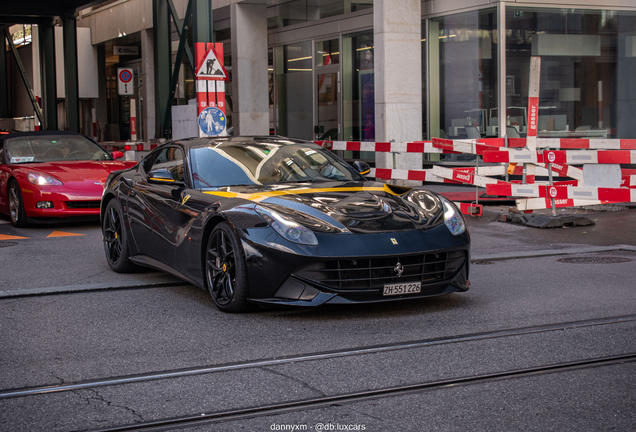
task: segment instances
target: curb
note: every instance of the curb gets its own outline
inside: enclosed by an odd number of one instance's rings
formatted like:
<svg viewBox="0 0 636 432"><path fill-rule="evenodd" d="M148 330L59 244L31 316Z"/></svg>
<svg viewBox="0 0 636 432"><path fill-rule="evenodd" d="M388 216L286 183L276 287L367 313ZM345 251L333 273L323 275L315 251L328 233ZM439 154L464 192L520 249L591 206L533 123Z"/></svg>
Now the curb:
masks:
<svg viewBox="0 0 636 432"><path fill-rule="evenodd" d="M628 245L614 245L612 246L592 246L572 248L549 250L523 251L516 251L504 253L487 254L475 255L471 257L471 262L502 260L537 257L561 255L572 254L591 253L611 251L622 250L636 252L636 246Z"/></svg>
<svg viewBox="0 0 636 432"><path fill-rule="evenodd" d="M0 290L0 299L5 298L10 298L32 296L54 294L70 293L89 292L104 290L133 289L158 288L190 285L186 282L175 278L172 281L149 283L148 282L136 281L120 283L105 283L51 287L14 290Z"/></svg>

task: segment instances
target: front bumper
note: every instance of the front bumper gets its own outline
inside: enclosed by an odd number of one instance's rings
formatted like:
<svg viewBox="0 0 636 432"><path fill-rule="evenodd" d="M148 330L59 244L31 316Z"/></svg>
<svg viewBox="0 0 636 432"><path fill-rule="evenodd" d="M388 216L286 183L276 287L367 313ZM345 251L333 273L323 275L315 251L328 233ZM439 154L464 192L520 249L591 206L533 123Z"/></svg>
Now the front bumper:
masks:
<svg viewBox="0 0 636 432"><path fill-rule="evenodd" d="M92 185L86 190L74 190L65 188L53 187L45 187L41 189L35 188L21 187L22 196L26 215L29 220L36 220L54 218L72 218L99 217L100 213L100 205L103 188L99 185ZM37 202L50 202L54 206L51 208L37 208Z"/></svg>
<svg viewBox="0 0 636 432"><path fill-rule="evenodd" d="M353 235L330 235L328 239L320 238L320 247L309 248L299 245L300 250L295 250L269 235L269 242L243 242L246 257L250 300L257 303L298 306L314 306L325 304L371 303L421 298L469 290L470 239L468 234L457 236L450 234L445 226L441 226L428 231L412 231L396 233ZM421 281L421 292L412 294L383 296L384 283L399 283ZM404 274L399 277L391 273L398 262L404 265ZM398 242L395 247L391 240Z"/></svg>

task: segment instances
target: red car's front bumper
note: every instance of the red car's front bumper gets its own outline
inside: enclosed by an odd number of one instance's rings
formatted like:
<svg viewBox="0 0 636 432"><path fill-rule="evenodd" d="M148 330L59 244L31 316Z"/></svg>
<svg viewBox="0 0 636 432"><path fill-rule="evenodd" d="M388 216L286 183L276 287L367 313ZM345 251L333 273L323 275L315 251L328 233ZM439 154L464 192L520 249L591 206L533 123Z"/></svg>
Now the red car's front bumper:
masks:
<svg viewBox="0 0 636 432"><path fill-rule="evenodd" d="M25 211L27 218L62 218L88 216L94 216L98 217L100 213L100 204L103 191L103 187L100 183L95 184L91 184L84 182L81 184L73 184L61 186L21 186L21 192ZM37 203L49 203L50 208L38 208Z"/></svg>

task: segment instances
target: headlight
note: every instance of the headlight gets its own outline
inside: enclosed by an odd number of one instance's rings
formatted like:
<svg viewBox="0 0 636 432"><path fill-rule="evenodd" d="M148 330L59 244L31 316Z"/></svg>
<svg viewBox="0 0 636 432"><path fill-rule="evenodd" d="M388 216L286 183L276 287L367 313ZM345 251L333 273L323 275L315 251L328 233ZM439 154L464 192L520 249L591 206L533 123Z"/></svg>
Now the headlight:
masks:
<svg viewBox="0 0 636 432"><path fill-rule="evenodd" d="M447 199L443 197L440 197L444 208L444 221L447 227L453 235L457 236L465 232L466 226L463 216L459 210Z"/></svg>
<svg viewBox="0 0 636 432"><path fill-rule="evenodd" d="M60 186L64 184L62 182L50 176L39 173L29 172L27 176L28 180L32 183L38 185L53 185Z"/></svg>
<svg viewBox="0 0 636 432"><path fill-rule="evenodd" d="M307 228L275 211L269 209L259 205L254 208L260 216L279 234L286 239L295 243L310 245L318 245L318 240L314 233Z"/></svg>

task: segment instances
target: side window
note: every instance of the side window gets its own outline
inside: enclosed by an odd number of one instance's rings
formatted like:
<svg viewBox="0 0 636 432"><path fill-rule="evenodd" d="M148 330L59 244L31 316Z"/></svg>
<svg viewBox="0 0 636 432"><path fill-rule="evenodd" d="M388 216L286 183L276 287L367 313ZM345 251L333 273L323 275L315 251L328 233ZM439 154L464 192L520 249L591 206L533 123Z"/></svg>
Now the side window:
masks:
<svg viewBox="0 0 636 432"><path fill-rule="evenodd" d="M183 156L183 151L177 147L167 147L159 152L157 156L152 163L152 167L147 172L161 168L166 169L171 173L174 180L180 181L184 181L185 176L185 172Z"/></svg>

